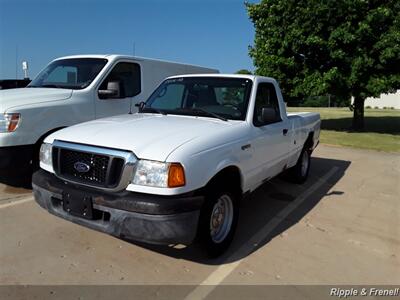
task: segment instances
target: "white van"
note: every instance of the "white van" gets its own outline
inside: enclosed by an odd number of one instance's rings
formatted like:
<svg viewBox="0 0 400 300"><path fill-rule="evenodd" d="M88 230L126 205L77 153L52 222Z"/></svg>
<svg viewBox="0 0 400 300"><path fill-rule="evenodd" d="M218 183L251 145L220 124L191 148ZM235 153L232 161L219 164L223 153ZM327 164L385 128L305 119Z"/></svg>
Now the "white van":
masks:
<svg viewBox="0 0 400 300"><path fill-rule="evenodd" d="M38 163L40 145L46 136L55 131L79 123L109 116L132 113L137 111L136 104L147 99L150 94L166 77L180 74L203 73L219 73L215 69L151 59L119 55L79 55L59 58L53 61L25 88L5 90L0 90L0 168L19 168Z"/></svg>

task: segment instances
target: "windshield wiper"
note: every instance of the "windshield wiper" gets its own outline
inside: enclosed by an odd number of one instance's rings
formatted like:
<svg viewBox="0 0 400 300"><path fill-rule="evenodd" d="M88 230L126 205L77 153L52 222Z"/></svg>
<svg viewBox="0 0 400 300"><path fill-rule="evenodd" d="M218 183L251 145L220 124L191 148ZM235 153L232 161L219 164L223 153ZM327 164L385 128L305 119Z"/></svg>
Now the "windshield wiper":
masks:
<svg viewBox="0 0 400 300"><path fill-rule="evenodd" d="M165 111L151 107L143 107L138 111L141 113L145 112L154 113L158 113L163 115L167 115L167 113Z"/></svg>
<svg viewBox="0 0 400 300"><path fill-rule="evenodd" d="M214 117L219 119L223 121L228 121L228 119L217 114L204 109L197 107L193 107L195 108L186 108L187 110L197 112L195 111L200 112L206 114L206 115Z"/></svg>

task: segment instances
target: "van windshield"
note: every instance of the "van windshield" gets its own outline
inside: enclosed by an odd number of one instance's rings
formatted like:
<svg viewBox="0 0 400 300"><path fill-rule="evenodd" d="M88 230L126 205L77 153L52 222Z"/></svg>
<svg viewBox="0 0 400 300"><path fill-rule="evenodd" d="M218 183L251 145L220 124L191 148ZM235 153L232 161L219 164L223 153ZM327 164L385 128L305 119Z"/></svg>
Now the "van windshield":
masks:
<svg viewBox="0 0 400 300"><path fill-rule="evenodd" d="M48 65L45 69L41 71L38 75L27 87L41 87L75 89L82 89L88 86L96 77L108 61L106 59L90 58L72 58L70 59L63 59L54 61Z"/></svg>
<svg viewBox="0 0 400 300"><path fill-rule="evenodd" d="M252 84L252 80L245 78L239 78L195 77L182 77L178 78L168 79L162 83L146 102L140 110L143 113L147 112L155 113L204 116L217 118L225 120L245 120Z"/></svg>

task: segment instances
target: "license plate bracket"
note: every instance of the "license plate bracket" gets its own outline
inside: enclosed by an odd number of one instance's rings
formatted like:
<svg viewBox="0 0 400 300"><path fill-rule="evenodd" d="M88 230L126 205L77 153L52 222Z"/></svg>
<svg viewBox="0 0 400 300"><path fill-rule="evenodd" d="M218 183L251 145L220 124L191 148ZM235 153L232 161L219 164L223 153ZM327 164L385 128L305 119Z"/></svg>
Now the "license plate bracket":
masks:
<svg viewBox="0 0 400 300"><path fill-rule="evenodd" d="M93 204L92 197L81 192L77 191L69 190L65 190L62 194L63 209L70 214L75 216L80 217L87 219L93 219Z"/></svg>

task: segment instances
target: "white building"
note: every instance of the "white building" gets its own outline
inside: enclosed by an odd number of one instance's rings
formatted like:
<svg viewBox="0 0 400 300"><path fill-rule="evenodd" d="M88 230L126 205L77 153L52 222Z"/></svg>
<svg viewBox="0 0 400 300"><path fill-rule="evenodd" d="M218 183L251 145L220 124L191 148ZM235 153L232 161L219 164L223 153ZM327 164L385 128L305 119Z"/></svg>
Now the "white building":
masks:
<svg viewBox="0 0 400 300"><path fill-rule="evenodd" d="M380 108L386 107L390 108L393 107L397 109L400 109L400 90L396 90L398 91L396 93L388 94L383 94L378 98L367 98L365 101L364 107L369 106L373 108L377 107Z"/></svg>

